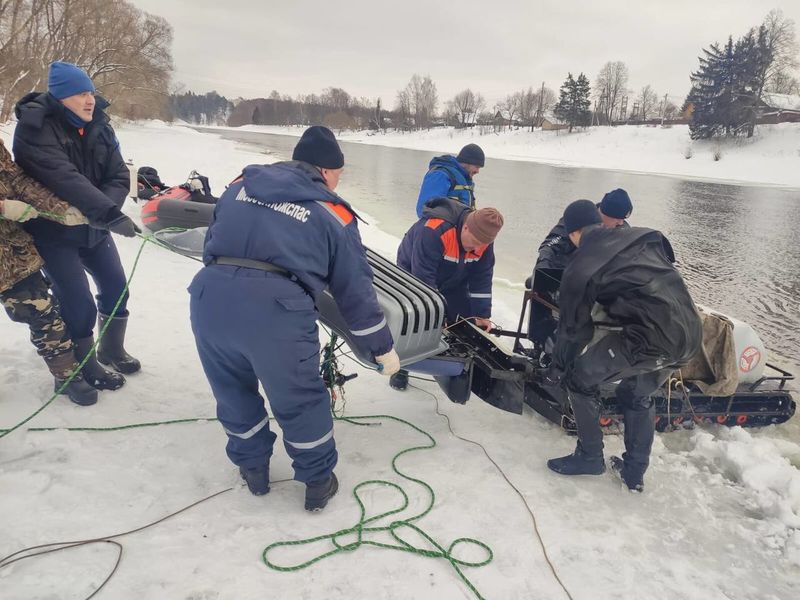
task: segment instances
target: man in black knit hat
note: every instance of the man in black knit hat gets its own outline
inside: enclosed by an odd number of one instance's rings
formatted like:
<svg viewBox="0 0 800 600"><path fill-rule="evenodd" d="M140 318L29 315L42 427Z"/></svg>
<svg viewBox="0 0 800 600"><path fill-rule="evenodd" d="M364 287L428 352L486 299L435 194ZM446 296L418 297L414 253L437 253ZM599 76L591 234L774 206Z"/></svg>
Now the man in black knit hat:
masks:
<svg viewBox="0 0 800 600"><path fill-rule="evenodd" d="M431 160L428 171L423 180L418 198L416 210L418 219L423 216L423 209L426 203L435 198L447 198L458 201L470 208L475 208L474 184L473 179L485 165L485 156L483 150L476 144L471 143L463 147L457 156L447 155L436 157Z"/></svg>
<svg viewBox="0 0 800 600"><path fill-rule="evenodd" d="M571 242L562 217L552 229L541 244L531 280L531 285L533 289L537 271L542 270L546 272L563 271L569 263L577 247ZM628 226L626 219L630 217L633 207L629 196L624 189L618 188L605 194L602 200L596 206L602 225L609 228ZM535 354L540 355L547 345L548 338L552 338L555 332L556 322L550 309L538 302L532 302L528 331L528 338L536 344ZM553 298L539 289L538 293L552 303Z"/></svg>
<svg viewBox="0 0 800 600"><path fill-rule="evenodd" d="M570 239L577 249L563 274L560 287L560 317L551 370L547 378L550 383L563 383L568 395L578 433L578 444L573 454L547 461L551 470L564 475L598 475L604 472L603 435L599 422L600 415L599 387L617 382L615 394L623 412L625 452L621 458L612 457L611 465L631 491L641 491L654 435L655 407L650 394L663 385L672 371L686 364L700 348L702 337L701 320L684 282L665 252L664 236L658 231L636 227L603 228L600 215L592 201L578 200L566 207L563 220ZM620 323L618 330L596 330L593 318L600 310L603 320Z"/></svg>
<svg viewBox="0 0 800 600"><path fill-rule="evenodd" d="M198 272L189 288L192 328L201 362L217 402L217 416L228 437L227 453L254 495L269 493L269 463L277 435L270 430L269 418L259 388L259 381L267 394L273 415L283 432L283 444L292 461L296 479L306 484L305 510L320 511L339 488L334 469L338 461L328 392L320 375L317 297L328 288L351 332L371 354L385 376L392 376L400 367L390 331L372 285L373 275L361 242L355 212L335 191L344 167L344 156L331 130L316 125L306 130L293 151L292 161L248 166L220 197L204 245L203 259L206 266Z"/></svg>

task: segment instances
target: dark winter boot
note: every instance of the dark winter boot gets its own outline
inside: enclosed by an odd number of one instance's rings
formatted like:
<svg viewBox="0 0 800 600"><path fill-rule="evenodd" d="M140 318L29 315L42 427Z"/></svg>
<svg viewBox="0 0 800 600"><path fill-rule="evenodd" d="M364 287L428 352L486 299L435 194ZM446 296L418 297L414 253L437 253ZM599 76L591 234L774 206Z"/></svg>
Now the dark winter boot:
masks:
<svg viewBox="0 0 800 600"><path fill-rule="evenodd" d="M409 377L409 372L403 369L401 369L391 376L389 382L390 386L394 389L399 391L403 391L407 389L408 385Z"/></svg>
<svg viewBox="0 0 800 600"><path fill-rule="evenodd" d="M566 456L549 460L546 465L553 471L565 475L599 475L605 473L605 465L602 453L598 454L587 454L583 449L579 441L573 454Z"/></svg>
<svg viewBox="0 0 800 600"><path fill-rule="evenodd" d="M239 471L241 476L246 483L251 493L256 496L266 495L270 490L269 481L269 465L265 465L253 468L239 467Z"/></svg>
<svg viewBox="0 0 800 600"><path fill-rule="evenodd" d="M101 339L97 351L97 359L101 364L109 366L120 373L129 374L137 372L141 369L140 361L128 354L124 348L124 341L128 316L117 316L112 318L99 312L98 317L98 331L102 331L107 321L111 321Z"/></svg>
<svg viewBox="0 0 800 600"><path fill-rule="evenodd" d="M612 462L612 469L619 472L621 477L630 490L637 491L642 491L644 474L649 465L649 458L655 434L655 406L651 397L636 397L625 402L630 406L623 408L624 426L624 441L626 450L621 459L617 457ZM618 470L614 465L617 461L622 463Z"/></svg>
<svg viewBox="0 0 800 600"><path fill-rule="evenodd" d="M621 458L616 456L612 456L609 461L612 472L618 476L631 492L641 493L644 489L643 478L643 474L640 475L632 472L632 471L625 468L625 461Z"/></svg>
<svg viewBox="0 0 800 600"><path fill-rule="evenodd" d="M98 390L117 390L125 384L125 378L120 374L105 370L97 361L93 354L85 364L81 372L87 383ZM94 343L93 335L85 338L74 339L76 359L80 362L88 355L91 350Z"/></svg>
<svg viewBox="0 0 800 600"><path fill-rule="evenodd" d="M305 510L315 512L322 510L326 506L328 502L338 491L338 480L333 472L330 477L324 481L308 483L306 488L305 501Z"/></svg>
<svg viewBox="0 0 800 600"><path fill-rule="evenodd" d="M84 380L82 373L77 373L66 387L61 390L64 383L76 369L78 365L74 352L70 351L53 357L44 358L48 368L54 377L54 391L68 396L73 403L83 406L93 405L97 402L98 392Z"/></svg>

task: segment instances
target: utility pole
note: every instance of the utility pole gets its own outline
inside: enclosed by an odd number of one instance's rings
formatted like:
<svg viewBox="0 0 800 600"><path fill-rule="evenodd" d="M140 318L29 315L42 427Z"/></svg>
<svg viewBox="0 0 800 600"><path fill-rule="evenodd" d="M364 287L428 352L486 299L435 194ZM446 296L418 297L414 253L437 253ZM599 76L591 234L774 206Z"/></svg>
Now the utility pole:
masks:
<svg viewBox="0 0 800 600"><path fill-rule="evenodd" d="M662 114L661 125L663 128L665 119L666 104L668 100L668 94L665 93L662 105Z"/></svg>
<svg viewBox="0 0 800 600"><path fill-rule="evenodd" d="M545 85L544 81L543 81L540 93L539 106L537 112L537 121L541 128L543 115L542 116L543 108L543 97L544 93ZM532 125L532 132L533 130L533 123Z"/></svg>

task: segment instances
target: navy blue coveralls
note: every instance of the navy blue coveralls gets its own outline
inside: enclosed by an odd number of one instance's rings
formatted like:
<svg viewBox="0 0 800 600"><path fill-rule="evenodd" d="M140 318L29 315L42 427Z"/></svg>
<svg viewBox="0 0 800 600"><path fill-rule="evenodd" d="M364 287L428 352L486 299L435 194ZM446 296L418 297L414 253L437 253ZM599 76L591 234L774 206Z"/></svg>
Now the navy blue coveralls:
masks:
<svg viewBox="0 0 800 600"><path fill-rule="evenodd" d="M329 395L319 374L319 343L315 297L328 287L351 330L375 356L390 352L394 342L372 286L372 275L359 234L355 215L347 203L325 186L323 177L314 166L294 161L269 165L251 165L244 169L243 176L230 185L218 202L204 245L204 266L189 285L192 326L200 359L217 402L217 415L228 436L227 453L232 462L247 469L265 465L271 455L276 436L269 428L268 415L257 385L261 382L283 435L284 447L293 461L295 479L307 483L328 479L337 462ZM223 257L267 262L290 272L292 277L255 268L214 264Z"/></svg>
<svg viewBox="0 0 800 600"><path fill-rule="evenodd" d="M121 208L129 192L130 174L120 152L120 146L104 108L110 104L97 95L93 120L80 129L70 123L65 114L66 108L50 94L34 92L23 97L15 107L18 124L14 134L13 149L16 162L30 175L62 199L80 210L91 223L103 225L122 215ZM25 225L45 263L44 270L60 303L60 312L74 340L92 336L98 308L104 314L111 314L119 297L125 294L116 315L126 317L129 292L125 291L126 278L115 243L108 231L87 225L67 226L43 219L34 219ZM97 287L96 305L84 270L90 274Z"/></svg>
<svg viewBox="0 0 800 600"><path fill-rule="evenodd" d="M407 231L398 249L397 264L430 286L440 291L447 303L447 320L451 325L461 317L479 317L488 319L491 315L492 299L492 281L495 258L492 244L482 246L473 251L466 251L461 244L460 232L465 218L471 212L470 208L456 201L444 198L436 198L427 203L424 209L424 216Z"/></svg>

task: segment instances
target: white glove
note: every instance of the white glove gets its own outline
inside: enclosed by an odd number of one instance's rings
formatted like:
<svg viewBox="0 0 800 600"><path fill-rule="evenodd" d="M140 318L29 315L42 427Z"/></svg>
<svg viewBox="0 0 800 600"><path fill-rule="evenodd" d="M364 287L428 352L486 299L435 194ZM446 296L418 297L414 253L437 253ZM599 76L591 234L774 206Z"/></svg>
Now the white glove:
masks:
<svg viewBox="0 0 800 600"><path fill-rule="evenodd" d="M33 207L27 203L11 199L6 199L2 201L2 208L0 212L5 219L18 222L24 222L39 216L38 211Z"/></svg>
<svg viewBox="0 0 800 600"><path fill-rule="evenodd" d="M388 353L374 357L377 363L382 366L380 373L386 376L391 376L400 370L400 360L398 355L394 349L392 348Z"/></svg>
<svg viewBox="0 0 800 600"><path fill-rule="evenodd" d="M69 226L74 226L79 225L88 224L88 219L83 215L77 207L70 206L64 214L62 224Z"/></svg>

